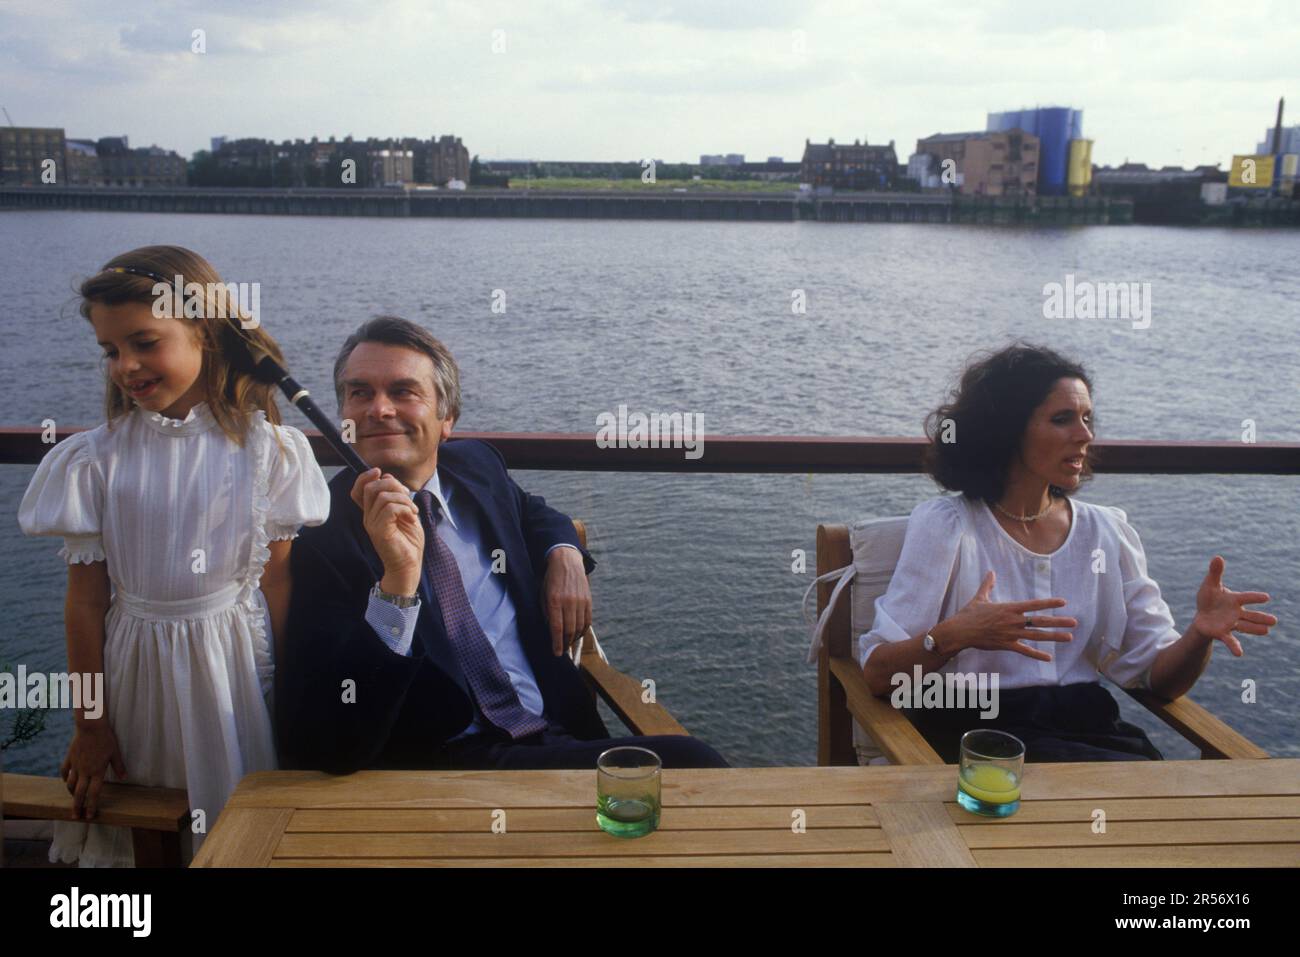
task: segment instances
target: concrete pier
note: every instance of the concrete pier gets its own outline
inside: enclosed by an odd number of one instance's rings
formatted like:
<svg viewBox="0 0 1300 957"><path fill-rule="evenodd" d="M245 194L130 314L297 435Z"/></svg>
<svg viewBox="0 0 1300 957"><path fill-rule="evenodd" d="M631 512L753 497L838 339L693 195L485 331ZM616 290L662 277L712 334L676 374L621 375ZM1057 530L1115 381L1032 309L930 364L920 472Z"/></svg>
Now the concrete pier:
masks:
<svg viewBox="0 0 1300 957"><path fill-rule="evenodd" d="M1025 200L912 193L841 193L825 196L784 193L633 191L606 190L566 191L512 189L452 190L359 189L230 189L206 188L141 189L40 186L36 187L0 187L0 209L53 209L267 215L402 217L454 217L708 220L712 221L878 223L1099 224L1132 222L1132 204L1123 200L1066 197Z"/></svg>

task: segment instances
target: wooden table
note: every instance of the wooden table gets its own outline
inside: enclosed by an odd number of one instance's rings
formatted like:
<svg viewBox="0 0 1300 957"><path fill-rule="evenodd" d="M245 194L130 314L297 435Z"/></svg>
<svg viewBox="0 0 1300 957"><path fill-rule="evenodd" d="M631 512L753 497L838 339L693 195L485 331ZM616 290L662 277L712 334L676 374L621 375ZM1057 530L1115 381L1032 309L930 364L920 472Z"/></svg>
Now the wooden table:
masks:
<svg viewBox="0 0 1300 957"><path fill-rule="evenodd" d="M362 772L340 777L311 772L263 772L243 779L195 859L194 866L842 866L865 867L918 866L1300 866L1300 760L1181 761L1027 765L1021 809L1009 819L984 819L967 813L954 803L956 766L777 768L664 770L661 829L643 839L618 839L600 832L594 821L595 771Z"/></svg>

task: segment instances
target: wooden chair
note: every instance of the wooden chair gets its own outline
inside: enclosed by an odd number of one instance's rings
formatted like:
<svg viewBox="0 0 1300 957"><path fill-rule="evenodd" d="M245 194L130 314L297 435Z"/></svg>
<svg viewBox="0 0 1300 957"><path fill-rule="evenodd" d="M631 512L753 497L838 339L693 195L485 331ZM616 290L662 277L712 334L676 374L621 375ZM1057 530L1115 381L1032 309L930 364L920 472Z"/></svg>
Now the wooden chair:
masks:
<svg viewBox="0 0 1300 957"><path fill-rule="evenodd" d="M103 824L131 828L136 867L178 867L182 866L181 835L190 822L188 799L184 790L106 783L101 793L99 810L95 822ZM62 779L4 772L0 777L0 794L4 820L73 821L73 798Z"/></svg>
<svg viewBox="0 0 1300 957"><path fill-rule="evenodd" d="M687 731L659 703L643 701L643 689L641 683L611 667L593 631L590 627L571 649L573 660L578 664L594 700L598 695L635 735L689 735ZM579 539L584 548L588 545L585 524L579 520L573 520Z"/></svg>
<svg viewBox="0 0 1300 957"><path fill-rule="evenodd" d="M855 658L851 619L851 601L837 601L826 624L818 659L818 765L857 765L859 756L853 742L853 722L857 720L891 764L942 764L941 759L903 713L891 706L887 699L873 695ZM1146 690L1128 690L1128 694L1202 751L1202 758L1261 759L1270 757L1267 752L1185 696L1169 702ZM816 539L818 577L854 564L848 526L840 524L819 524ZM832 582L818 584L817 607L819 617L830 601Z"/></svg>

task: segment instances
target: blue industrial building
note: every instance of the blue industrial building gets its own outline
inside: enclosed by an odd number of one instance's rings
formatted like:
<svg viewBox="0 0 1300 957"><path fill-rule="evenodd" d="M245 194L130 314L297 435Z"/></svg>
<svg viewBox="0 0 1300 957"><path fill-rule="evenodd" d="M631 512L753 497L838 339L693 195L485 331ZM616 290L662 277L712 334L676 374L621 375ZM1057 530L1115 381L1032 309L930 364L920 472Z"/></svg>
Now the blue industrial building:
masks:
<svg viewBox="0 0 1300 957"><path fill-rule="evenodd" d="M1038 137L1040 142L1038 194L1042 196L1066 196L1071 140L1082 139L1082 111L1066 107L1046 107L994 113L988 114L987 132L1002 132L1018 128Z"/></svg>

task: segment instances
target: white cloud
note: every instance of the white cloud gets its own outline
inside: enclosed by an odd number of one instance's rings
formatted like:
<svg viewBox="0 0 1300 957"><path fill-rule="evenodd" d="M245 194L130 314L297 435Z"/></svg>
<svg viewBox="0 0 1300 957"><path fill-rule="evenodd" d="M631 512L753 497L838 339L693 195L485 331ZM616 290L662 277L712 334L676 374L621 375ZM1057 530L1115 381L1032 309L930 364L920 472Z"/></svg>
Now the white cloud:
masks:
<svg viewBox="0 0 1300 957"><path fill-rule="evenodd" d="M111 6L88 3L8 5L0 14L0 90L19 124L63 126L70 136L91 137L118 133L192 153L215 135L285 137L455 134L482 156L620 159L650 155L673 161L719 151L798 158L805 138L894 140L903 159L922 135L983 127L986 112L1055 102L1081 108L1097 162L1226 162L1231 153L1250 150L1272 117L1279 94L1300 108L1295 50L1300 48L1300 13L1290 2L1233 7L1209 0L1161 4L1100 0L1071 8L1034 3L933 0L921 6L848 1L707 3L568 0L536 5L495 0L281 2L176 0L161 4L126 0ZM189 53L191 30L206 30L207 54Z"/></svg>

